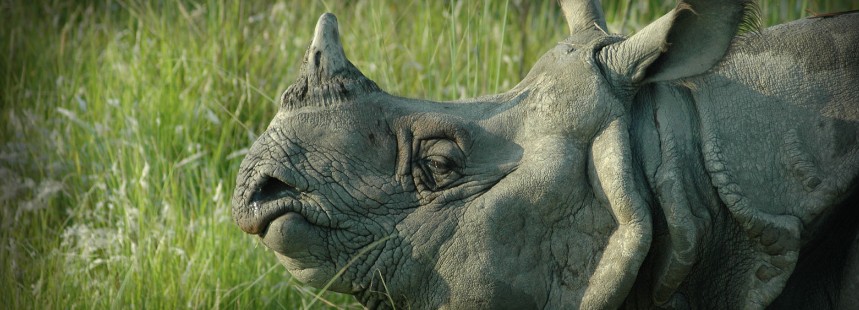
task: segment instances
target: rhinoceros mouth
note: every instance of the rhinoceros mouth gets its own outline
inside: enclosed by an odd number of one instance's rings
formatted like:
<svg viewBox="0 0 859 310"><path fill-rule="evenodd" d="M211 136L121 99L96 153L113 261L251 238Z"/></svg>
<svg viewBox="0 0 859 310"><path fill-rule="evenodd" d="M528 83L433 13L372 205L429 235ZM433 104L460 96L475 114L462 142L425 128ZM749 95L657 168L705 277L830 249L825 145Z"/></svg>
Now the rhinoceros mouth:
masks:
<svg viewBox="0 0 859 310"><path fill-rule="evenodd" d="M312 249L324 242L320 236L333 229L330 219L321 207L313 204L313 199L304 199L307 193L294 184L273 176L265 176L257 182L249 203L251 210L251 218L255 222L258 236L266 247L284 256L305 256Z"/></svg>

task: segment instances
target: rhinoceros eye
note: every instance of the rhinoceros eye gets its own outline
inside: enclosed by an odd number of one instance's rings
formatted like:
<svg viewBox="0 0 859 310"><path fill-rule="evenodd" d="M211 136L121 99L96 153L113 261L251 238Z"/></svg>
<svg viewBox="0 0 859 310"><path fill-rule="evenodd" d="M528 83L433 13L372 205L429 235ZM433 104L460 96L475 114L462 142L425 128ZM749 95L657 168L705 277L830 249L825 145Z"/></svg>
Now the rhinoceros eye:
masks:
<svg viewBox="0 0 859 310"><path fill-rule="evenodd" d="M464 156L458 146L452 141L444 139L435 139L421 142L420 158L418 162L420 170L420 179L426 187L434 191L444 189L462 176L460 173Z"/></svg>
<svg viewBox="0 0 859 310"><path fill-rule="evenodd" d="M434 155L428 157L424 159L424 163L431 172L436 175L445 175L449 173L453 167L451 161L447 158L443 156Z"/></svg>

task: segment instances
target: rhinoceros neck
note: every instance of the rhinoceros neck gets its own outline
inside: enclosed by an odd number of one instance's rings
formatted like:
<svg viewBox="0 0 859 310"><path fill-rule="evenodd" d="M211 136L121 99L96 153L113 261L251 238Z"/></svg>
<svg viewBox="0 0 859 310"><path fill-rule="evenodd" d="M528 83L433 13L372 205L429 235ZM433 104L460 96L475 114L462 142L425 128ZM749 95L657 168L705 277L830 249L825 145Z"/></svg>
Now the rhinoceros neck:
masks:
<svg viewBox="0 0 859 310"><path fill-rule="evenodd" d="M778 229L796 231L797 249L814 240L833 214L839 213L845 199L859 187L859 98L859 34L859 14L854 13L819 19L807 19L781 25L737 39L723 61L710 73L690 81L691 93L699 114L705 160L713 183L728 208L740 221L749 223L745 230L756 231L768 221L791 223L794 227L782 226Z"/></svg>
<svg viewBox="0 0 859 310"><path fill-rule="evenodd" d="M855 203L848 200L859 190L859 98L859 45L859 14L846 14L830 18L800 20L737 39L725 59L710 74L691 80L691 92L698 111L706 166L712 182L731 217L740 225L755 254L748 256L756 266L752 268L756 275L747 278L751 294L766 292L767 302L776 297L773 292L782 292L774 304L790 304L790 298L809 282L820 281L820 286L839 281L844 251L836 247L817 246L824 240L836 237L824 237L842 217L855 217ZM827 273L801 263L821 257L830 268ZM858 232L855 220L837 238L846 237L845 245ZM808 300L826 298L811 295ZM814 273L815 277L797 276Z"/></svg>
<svg viewBox="0 0 859 310"><path fill-rule="evenodd" d="M682 290L701 289L716 292L707 288L706 275L695 274L693 267L699 264L718 265L717 259L703 254L700 249L713 249L718 252L734 243L723 238L730 237L739 231L722 209L723 205L706 169L703 145L701 138L701 122L694 99L688 88L667 83L657 83L646 86L639 90L632 106L632 136L634 153L651 192L651 207L654 220L653 245L645 265L652 271L645 274L646 279L637 283L630 299L647 299L640 302L663 304L679 302L676 298L682 298ZM739 292L718 290L719 295L727 299L737 300ZM714 227L726 227L731 233L716 237L710 234Z"/></svg>
<svg viewBox="0 0 859 310"><path fill-rule="evenodd" d="M845 200L856 192L859 179L859 87L859 34L852 30L859 28L858 14L827 19L802 20L738 38L723 61L709 73L682 81L645 86L638 94L633 105L637 154L652 191L657 230L648 264L653 268L652 279L636 288L652 290L653 301L659 304L683 302L682 291L714 292L714 300L751 300L761 304L773 303L783 290L788 291L799 284L789 281L791 272L802 273L801 255L816 255L812 245L820 230L849 209ZM727 291L712 285L714 277L731 277L736 289ZM709 266L710 274L703 274L693 266ZM857 234L855 224L845 234ZM724 259L730 252L734 262Z"/></svg>

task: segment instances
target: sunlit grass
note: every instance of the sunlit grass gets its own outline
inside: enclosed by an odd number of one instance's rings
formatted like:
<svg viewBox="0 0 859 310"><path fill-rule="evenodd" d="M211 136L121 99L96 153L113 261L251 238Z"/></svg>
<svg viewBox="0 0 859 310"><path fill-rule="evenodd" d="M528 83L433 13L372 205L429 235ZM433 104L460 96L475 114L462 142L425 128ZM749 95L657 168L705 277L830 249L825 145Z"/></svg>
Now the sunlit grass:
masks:
<svg viewBox="0 0 859 310"><path fill-rule="evenodd" d="M0 248L0 300L5 308L301 308L308 305L347 308L359 307L350 296L325 293L316 301L317 291L298 284L254 238L244 235L230 220L229 199L243 153L276 112L275 99L293 80L319 14L328 11L337 13L347 57L388 92L413 97L445 100L503 91L518 82L538 56L565 36L566 27L553 1L369 1L275 2L215 0L203 1L38 1L0 0ZM671 8L670 2L606 1L609 31L630 33ZM805 16L807 9L816 12L850 9L834 5L839 2L768 1L761 12L768 24Z"/></svg>

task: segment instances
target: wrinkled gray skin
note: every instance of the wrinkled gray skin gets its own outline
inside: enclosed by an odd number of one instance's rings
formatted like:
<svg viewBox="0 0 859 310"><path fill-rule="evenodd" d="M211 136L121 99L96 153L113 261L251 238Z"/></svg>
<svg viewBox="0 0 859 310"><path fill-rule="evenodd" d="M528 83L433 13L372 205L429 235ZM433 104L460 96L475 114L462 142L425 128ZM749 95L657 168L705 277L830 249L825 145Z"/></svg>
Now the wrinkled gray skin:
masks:
<svg viewBox="0 0 859 310"><path fill-rule="evenodd" d="M762 308L768 305L801 308L854 307L859 304L859 242L857 238L859 153L859 14L806 19L734 38L749 6L745 2L689 1L629 38L607 35L598 2L562 2L573 35L546 52L521 83L506 93L455 102L436 102L396 97L381 91L345 58L334 15L321 16L297 82L284 93L281 109L242 162L233 199L233 217L245 232L258 235L295 277L312 286L323 287L332 279L330 290L353 294L368 307L481 309L486 308Z"/></svg>

